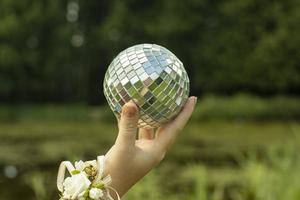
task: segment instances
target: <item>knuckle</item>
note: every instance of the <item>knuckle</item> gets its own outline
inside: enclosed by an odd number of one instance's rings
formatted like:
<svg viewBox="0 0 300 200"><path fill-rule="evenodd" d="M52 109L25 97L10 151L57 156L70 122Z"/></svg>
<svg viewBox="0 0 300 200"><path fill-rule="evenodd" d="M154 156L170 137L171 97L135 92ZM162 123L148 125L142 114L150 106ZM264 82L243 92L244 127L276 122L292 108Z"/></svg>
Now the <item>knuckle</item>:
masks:
<svg viewBox="0 0 300 200"><path fill-rule="evenodd" d="M124 138L131 138L132 136L133 134L134 136L134 131L131 129L125 128L119 131L119 135Z"/></svg>
<svg viewBox="0 0 300 200"><path fill-rule="evenodd" d="M121 124L120 122L120 126L119 128L120 132L125 133L123 132L127 133L131 133L135 131L137 127L137 123L136 121L128 120L123 120Z"/></svg>

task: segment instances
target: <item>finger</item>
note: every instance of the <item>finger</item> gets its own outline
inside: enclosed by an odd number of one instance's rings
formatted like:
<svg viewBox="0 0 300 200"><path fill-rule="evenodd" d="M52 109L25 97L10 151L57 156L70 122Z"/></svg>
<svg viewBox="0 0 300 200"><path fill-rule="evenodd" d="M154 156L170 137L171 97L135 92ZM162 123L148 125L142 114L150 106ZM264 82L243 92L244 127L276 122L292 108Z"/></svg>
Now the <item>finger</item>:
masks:
<svg viewBox="0 0 300 200"><path fill-rule="evenodd" d="M119 131L119 129L120 125L119 127L120 123L120 117L116 115L115 117L116 117L118 129Z"/></svg>
<svg viewBox="0 0 300 200"><path fill-rule="evenodd" d="M116 142L116 144L125 145L134 145L136 136L139 114L137 106L132 102L128 102L123 106L121 116L119 123L119 131L118 136Z"/></svg>
<svg viewBox="0 0 300 200"><path fill-rule="evenodd" d="M177 132L183 129L186 124L191 116L194 110L195 106L197 102L197 97L193 97L195 96L189 98L183 109L177 117L172 121L168 124L168 127L174 131L178 130Z"/></svg>
<svg viewBox="0 0 300 200"><path fill-rule="evenodd" d="M141 128L139 131L139 139L146 139L150 140L154 138L154 129L150 128L151 129Z"/></svg>
<svg viewBox="0 0 300 200"><path fill-rule="evenodd" d="M157 136L155 139L161 148L165 149L165 150L169 148L174 142L178 134L183 128L184 127L191 116L194 110L197 101L197 97L190 97L185 105L183 109L177 117L172 121L165 125L161 127L157 130Z"/></svg>

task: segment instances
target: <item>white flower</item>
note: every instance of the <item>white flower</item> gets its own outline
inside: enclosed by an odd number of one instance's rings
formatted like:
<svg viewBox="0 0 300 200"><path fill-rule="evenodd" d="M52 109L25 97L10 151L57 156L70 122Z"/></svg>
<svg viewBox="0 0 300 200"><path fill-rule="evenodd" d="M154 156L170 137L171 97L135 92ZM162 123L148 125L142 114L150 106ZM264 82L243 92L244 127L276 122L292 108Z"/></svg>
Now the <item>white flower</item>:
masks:
<svg viewBox="0 0 300 200"><path fill-rule="evenodd" d="M83 192L78 195L78 196L77 200L86 200L86 197L85 199L84 195L86 191Z"/></svg>
<svg viewBox="0 0 300 200"><path fill-rule="evenodd" d="M63 196L67 198L74 198L78 196L78 195L82 193L87 189L88 189L91 183L91 182L86 176L84 172L81 172L81 173L74 175L70 177L66 178L63 184L64 188L64 191Z"/></svg>
<svg viewBox="0 0 300 200"><path fill-rule="evenodd" d="M97 188L92 188L89 192L89 197L93 199L97 200L102 197L104 196L102 195L104 195L102 190Z"/></svg>
<svg viewBox="0 0 300 200"><path fill-rule="evenodd" d="M92 160L90 161L86 161L85 164L87 166L91 165L92 167L96 168L97 166L97 161L96 160Z"/></svg>
<svg viewBox="0 0 300 200"><path fill-rule="evenodd" d="M70 199L71 197L71 195L65 192L63 192L62 196L63 198L61 199Z"/></svg>
<svg viewBox="0 0 300 200"><path fill-rule="evenodd" d="M85 167L85 163L81 160L80 161L76 161L75 164L75 166L76 170L83 171Z"/></svg>

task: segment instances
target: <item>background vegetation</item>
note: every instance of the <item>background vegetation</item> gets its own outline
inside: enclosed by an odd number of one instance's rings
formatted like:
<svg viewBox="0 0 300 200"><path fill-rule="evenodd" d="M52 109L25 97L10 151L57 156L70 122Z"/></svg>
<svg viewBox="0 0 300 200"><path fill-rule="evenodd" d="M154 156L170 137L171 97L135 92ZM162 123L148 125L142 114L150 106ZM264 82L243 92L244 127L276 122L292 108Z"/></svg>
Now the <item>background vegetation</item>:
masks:
<svg viewBox="0 0 300 200"><path fill-rule="evenodd" d="M203 108L205 100L199 102L199 105L196 112L189 124L167 156L166 160L131 190L124 198L129 200L133 199L158 200L168 199L173 200L185 199L210 200L288 200L298 200L300 195L299 172L300 167L299 163L300 125L297 120L289 119L255 120L240 116L240 110L234 119L230 114L228 120L226 114L207 120L201 120L197 116L201 116L201 107L205 110L210 107ZM23 115L1 122L0 149L1 167L3 171L0 176L0 199L20 199L29 200L33 199L44 200L57 199L57 190L55 185L58 166L60 161L65 160L94 159L96 155L106 152L113 143L117 133L116 126L112 116L108 119L101 114L110 112L107 107L93 107L71 106L64 107L50 105L52 106L23 107L19 110ZM231 98L229 102L235 102Z"/></svg>
<svg viewBox="0 0 300 200"><path fill-rule="evenodd" d="M185 65L191 80L191 94L199 96L199 102L193 117L164 162L147 176L125 196L124 200L182 200L300 200L300 160L299 156L300 144L300 98L300 50L300 0L275 1L271 0L187 0L147 0L143 1L133 0L21 0L0 0L0 199L47 200L58 198L55 182L58 165L63 160L92 159L108 150L113 143L117 133L115 120L105 101L102 91L102 83L105 71L110 62L121 50L138 43L155 43L166 47L176 54Z"/></svg>
<svg viewBox="0 0 300 200"><path fill-rule="evenodd" d="M105 71L111 60L122 50L132 45L145 42L163 45L172 51L183 61L192 81L192 93L199 95L208 93L229 94L244 91L262 95L279 94L299 94L300 81L299 76L300 16L299 12L300 4L298 0L275 1L271 0L245 0L237 1L233 0L209 1L205 0L173 1L149 0L145 1L131 0L95 1L73 0L26 0L20 1L0 0L0 101L5 102L72 102L99 103L105 101L102 92L102 82Z"/></svg>

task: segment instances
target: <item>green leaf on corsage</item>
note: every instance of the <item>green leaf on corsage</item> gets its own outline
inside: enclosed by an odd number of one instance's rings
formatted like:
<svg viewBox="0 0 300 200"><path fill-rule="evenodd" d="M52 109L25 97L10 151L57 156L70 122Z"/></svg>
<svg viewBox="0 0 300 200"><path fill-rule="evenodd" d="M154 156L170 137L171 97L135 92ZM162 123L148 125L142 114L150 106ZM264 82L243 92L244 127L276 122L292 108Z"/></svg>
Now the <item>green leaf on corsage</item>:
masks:
<svg viewBox="0 0 300 200"><path fill-rule="evenodd" d="M73 175L79 174L81 172L78 170L74 170L70 173Z"/></svg>
<svg viewBox="0 0 300 200"><path fill-rule="evenodd" d="M92 186L93 187L100 189L104 189L105 187L104 183L100 182L101 183L93 183Z"/></svg>

